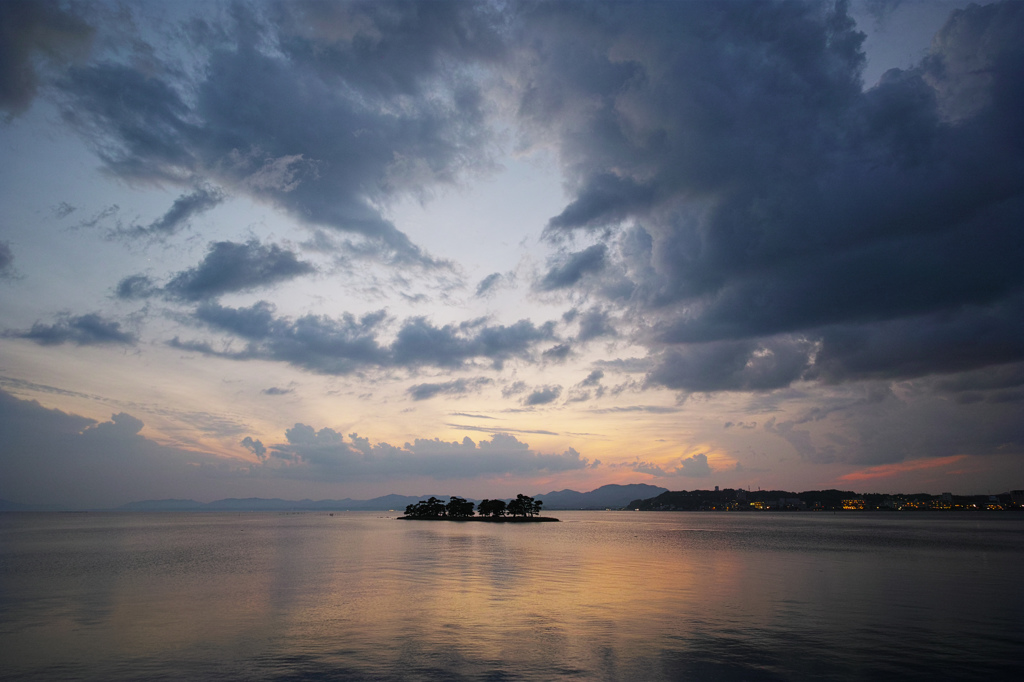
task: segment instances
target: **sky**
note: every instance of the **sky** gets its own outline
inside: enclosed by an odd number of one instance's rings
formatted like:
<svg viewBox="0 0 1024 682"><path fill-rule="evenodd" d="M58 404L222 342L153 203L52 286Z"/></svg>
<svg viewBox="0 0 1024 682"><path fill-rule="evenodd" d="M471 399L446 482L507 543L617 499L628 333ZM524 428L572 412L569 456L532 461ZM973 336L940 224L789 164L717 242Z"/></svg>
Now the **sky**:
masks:
<svg viewBox="0 0 1024 682"><path fill-rule="evenodd" d="M818 2L56 2L3 0L0 14L0 500L78 508L108 507L143 499L251 497L366 499L390 493L501 497L633 482L680 490L723 488L994 494L1024 486L1024 57L1024 2Z"/></svg>

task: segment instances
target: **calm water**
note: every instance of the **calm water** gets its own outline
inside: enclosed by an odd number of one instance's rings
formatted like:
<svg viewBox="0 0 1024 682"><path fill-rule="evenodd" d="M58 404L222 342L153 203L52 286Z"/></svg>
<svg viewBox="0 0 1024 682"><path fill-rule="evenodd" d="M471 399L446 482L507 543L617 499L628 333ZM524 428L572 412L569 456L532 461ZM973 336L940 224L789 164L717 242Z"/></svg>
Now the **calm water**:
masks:
<svg viewBox="0 0 1024 682"><path fill-rule="evenodd" d="M1024 514L731 514L602 512L557 512L563 523L520 526L395 521L392 513L281 514L0 514L0 679L122 679L553 680L963 680L1024 679Z"/></svg>

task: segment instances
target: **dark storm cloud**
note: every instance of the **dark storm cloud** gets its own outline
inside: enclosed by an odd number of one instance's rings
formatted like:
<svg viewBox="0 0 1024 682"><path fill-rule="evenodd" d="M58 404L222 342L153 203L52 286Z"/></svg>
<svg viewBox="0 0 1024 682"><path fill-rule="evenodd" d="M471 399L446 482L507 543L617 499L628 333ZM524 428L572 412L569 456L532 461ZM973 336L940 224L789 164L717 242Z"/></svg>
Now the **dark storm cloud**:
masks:
<svg viewBox="0 0 1024 682"><path fill-rule="evenodd" d="M122 330L120 322L106 319L97 313L92 313L75 317L67 314L58 316L58 320L54 324L35 323L30 330L22 332L7 332L11 336L28 339L45 346L71 343L82 346L115 344L124 345L134 345L138 339L135 333Z"/></svg>
<svg viewBox="0 0 1024 682"><path fill-rule="evenodd" d="M230 292L247 291L285 281L314 272L315 268L310 263L299 260L295 253L274 244L264 245L255 240L243 243L225 241L212 243L207 254L199 265L179 273L172 278L164 288L166 294L189 301L196 301L215 297Z"/></svg>
<svg viewBox="0 0 1024 682"><path fill-rule="evenodd" d="M884 379L904 379L935 373L955 373L1024 360L1024 296L1018 295L995 304L986 306L966 306L959 310L890 321L873 325L828 327L823 331L821 343L809 376L832 383L869 378Z"/></svg>
<svg viewBox="0 0 1024 682"><path fill-rule="evenodd" d="M481 319L457 325L436 326L423 317L404 319L390 344L381 342L389 321L383 310L357 318L349 314L335 318L310 314L294 319L275 316L275 308L264 300L249 307L233 308L206 301L195 310L195 319L210 328L241 338L247 342L245 349L236 351L216 351L209 343L173 341L175 347L238 359L272 359L322 374L347 374L364 369L398 367L411 369L426 366L457 369L476 359L485 359L497 367L510 358L531 359L536 345L554 339L554 323L538 326L525 320L509 325L487 325Z"/></svg>
<svg viewBox="0 0 1024 682"><path fill-rule="evenodd" d="M441 395L457 396L476 391L486 385L492 384L494 380L484 377L477 377L470 379L462 378L446 382L436 383L424 383L413 385L407 390L407 394L415 401L426 400Z"/></svg>
<svg viewBox="0 0 1024 682"><path fill-rule="evenodd" d="M571 253L564 257L548 271L538 284L538 288L544 291L549 291L569 287L578 283L586 274L600 271L604 267L607 248L602 244L596 244L579 252Z"/></svg>
<svg viewBox="0 0 1024 682"><path fill-rule="evenodd" d="M966 404L980 402L1000 403L1009 402L1024 402L1024 362L996 367L990 367L933 380L929 388L940 393L952 395L957 402Z"/></svg>
<svg viewBox="0 0 1024 682"><path fill-rule="evenodd" d="M82 20L69 13L56 2L44 0L6 0L0 3L0 107L11 117L26 111L40 86L40 76L37 72L40 66L40 58L51 64L60 64L84 55L90 47L94 31Z"/></svg>
<svg viewBox="0 0 1024 682"><path fill-rule="evenodd" d="M683 391L708 392L723 390L768 390L783 387L802 377L809 365L810 343L790 340L774 340L769 343L749 341L736 341L693 345L667 351L661 355L658 362L648 375L648 382Z"/></svg>
<svg viewBox="0 0 1024 682"><path fill-rule="evenodd" d="M956 11L939 33L928 56L913 69L889 71L873 89L862 90L863 38L846 14L845 4L731 2L622 4L548 3L532 6L520 15L524 36L519 116L538 139L556 141L573 195L566 209L549 222L548 232L614 230L599 271L589 279L567 265L550 270L544 288L574 285L657 321L647 338L658 364L647 381L683 390L754 390L778 387L803 377L839 381L868 376L908 377L982 367L1024 358L1019 320L1024 318L1024 229L1024 54L1018 37L1024 32L1024 4L1007 2Z"/></svg>
<svg viewBox="0 0 1024 682"><path fill-rule="evenodd" d="M533 285L540 292L569 292L588 302L573 343L626 334L649 349L647 385L686 391L771 390L799 380L838 382L970 371L1024 359L1018 320L1024 318L1024 49L1024 4L1005 2L956 10L936 37L928 55L911 69L889 71L869 90L862 83L864 39L841 2L623 2L387 2L234 4L228 22L196 17L179 34L193 51L197 69L180 69L153 58L146 66L115 56L67 69L55 82L64 119L88 140L108 171L123 179L193 188L146 230L173 232L217 198L193 189L215 186L270 202L312 228L344 231L353 254L439 266L383 216L390 201L429 194L489 165L498 112L511 111L515 135L526 147L555 149L570 198L545 227L552 244L597 243L576 252L559 251ZM274 358L319 372L346 373L364 366L457 368L478 357L495 363L532 355L539 340L565 341L527 321L506 327L438 326L408 319L390 344L344 320L308 316L238 333L249 345L230 356ZM191 302L289 279L312 267L280 247L247 246L261 264L204 263L175 277L163 292ZM117 290L124 299L150 295L150 282L129 278ZM505 277L495 272L478 282L477 295L487 296ZM210 344L178 340L177 347L201 350Z"/></svg>
<svg viewBox="0 0 1024 682"><path fill-rule="evenodd" d="M435 185L452 183L467 169L489 164L484 99L472 76L473 65L493 61L501 47L491 9L482 3L438 2L294 3L234 4L229 13L233 20L213 26L201 17L190 22L184 32L204 64L189 74L169 67L143 70L134 64L108 61L71 70L59 85L66 98L64 117L88 138L110 172L127 179L184 183L205 178L271 202L304 223L361 235L385 246L396 260L436 264L380 213L380 206L396 196L427 194Z"/></svg>
<svg viewBox="0 0 1024 682"><path fill-rule="evenodd" d="M610 173L600 173L588 178L586 184L578 191L576 199L560 214L549 221L548 230L567 229L618 224L635 209L641 209L652 203L655 198L653 188Z"/></svg>
<svg viewBox="0 0 1024 682"><path fill-rule="evenodd" d="M924 378L905 384L912 392L901 397L889 389L889 383L861 382L842 388L829 397L820 397L813 407L799 411L792 418L772 417L763 424L763 430L788 442L798 456L809 462L822 463L836 462L870 466L918 459L963 455L1013 455L1021 453L1024 442L1024 423L1020 418L1020 401L1000 399L999 393L1013 388L984 390L973 396L981 399L956 400L972 391L950 393L937 388L938 384L970 377L968 381L986 384L1006 370L987 368L956 377Z"/></svg>
<svg viewBox="0 0 1024 682"><path fill-rule="evenodd" d="M193 217L210 210L222 203L225 199L223 192L217 189L201 187L190 193L179 196L165 214L147 226L136 226L118 233L128 237L145 237L160 238L173 235L186 226Z"/></svg>

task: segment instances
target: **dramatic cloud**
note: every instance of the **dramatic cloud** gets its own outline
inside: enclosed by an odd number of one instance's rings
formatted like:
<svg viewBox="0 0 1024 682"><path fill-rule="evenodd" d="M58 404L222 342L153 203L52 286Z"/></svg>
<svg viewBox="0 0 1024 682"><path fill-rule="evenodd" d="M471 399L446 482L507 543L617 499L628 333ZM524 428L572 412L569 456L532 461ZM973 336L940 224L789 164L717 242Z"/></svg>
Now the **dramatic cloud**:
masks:
<svg viewBox="0 0 1024 682"><path fill-rule="evenodd" d="M135 333L122 331L120 322L106 319L97 313L91 313L81 316L61 315L54 324L35 323L29 331L8 333L12 336L28 339L45 346L71 343L82 346L111 344L134 345L138 339Z"/></svg>
<svg viewBox="0 0 1024 682"><path fill-rule="evenodd" d="M272 446L268 464L279 469L283 473L294 470L332 479L345 477L372 478L401 472L406 476L426 476L440 480L459 478L469 479L492 475L529 475L543 472L552 473L584 469L590 462L571 447L561 454L543 454L530 449L527 444L506 433L496 433L490 439L476 443L467 437L460 442L448 442L437 439L418 439L401 447L383 443L374 444L354 433L349 435L349 441L332 429L324 428L317 431L308 425L297 424L286 432L287 443Z"/></svg>
<svg viewBox="0 0 1024 682"><path fill-rule="evenodd" d="M482 485L503 487L512 478L597 482L601 477L722 477L714 483L785 485L784 476L827 488L842 474L948 482L958 471L980 486L1000 484L1024 448L1024 48L1024 2L947 5L806 0L674 2L483 0L221 1L184 4L0 0L0 130L9 185L0 212L1 381L12 391L111 420L85 423L18 403L14 410L55 433L20 439L46 453L38 467L56 470L78 450L95 453L101 440L115 453L100 467L122 464L159 493L198 480L243 494L392 492L390 482L465 472ZM402 446L308 426L283 427L326 415L344 430L425 436ZM609 468L573 476L584 460L567 445L613 452ZM563 454L543 455L510 436L529 432ZM444 422L444 403L463 401L469 425ZM851 19L866 14L896 24L914 16L914 32ZM476 432L488 433L484 443L439 441ZM161 470L163 456L190 463Z"/></svg>
<svg viewBox="0 0 1024 682"><path fill-rule="evenodd" d="M0 109L5 110L12 117L25 111L30 105L40 85L39 73L40 59L53 64L68 62L87 53L92 41L94 30L79 18L61 8L55 1L6 0L0 4Z"/></svg>
<svg viewBox="0 0 1024 682"><path fill-rule="evenodd" d="M65 117L89 139L110 172L127 179L184 183L203 178L269 200L303 223L354 233L386 245L397 259L433 263L380 213L380 206L396 196L427 193L436 185L453 183L464 170L489 164L484 99L473 78L473 64L493 60L502 44L489 9L481 4L443 1L426 3L286 3L232 6L234 24L213 26L200 18L189 25L187 38L205 61L203 68L185 72L166 65L102 62L71 70L60 85L66 99Z"/></svg>
<svg viewBox="0 0 1024 682"><path fill-rule="evenodd" d="M858 327L850 325L828 327L824 329L811 376L834 382L868 378L907 378L936 373L951 373L1001 365L1024 360L1024 350L1020 341L1024 336L1024 295L1019 294L986 306L965 306L959 309Z"/></svg>
<svg viewBox="0 0 1024 682"><path fill-rule="evenodd" d="M521 58L530 71L519 109L537 136L556 140L574 190L571 203L549 222L549 233L624 227L607 250L593 246L548 271L541 288L575 287L627 303L631 314L656 316L651 341L680 347L662 358L649 381L683 390L746 390L782 386L805 375L840 381L863 373L845 352L844 336L878 349L871 361L873 375L913 376L989 365L1024 358L1017 321L1022 318L1024 231L1024 124L1018 112L1024 99L1023 5L1009 2L956 11L936 38L929 56L914 69L889 71L872 89L862 90L863 38L846 15L844 3L656 3L641 7L551 3L534 6L521 17L531 45ZM911 325L917 338L932 340L912 367L899 349ZM959 341L977 322L990 330L974 348ZM601 268L602 282L594 287L582 274ZM701 358L723 362L723 368L700 368ZM691 348L705 342L722 348Z"/></svg>
<svg viewBox="0 0 1024 682"><path fill-rule="evenodd" d="M958 403L967 404L980 402L995 403L1024 403L1024 363L1013 364L986 368L972 372L966 372L941 378L930 382L929 389L939 393L953 396Z"/></svg>
<svg viewBox="0 0 1024 682"><path fill-rule="evenodd" d="M168 293L186 300L199 300L213 297L229 292L244 291L267 286L313 272L315 268L310 264L299 260L295 254L276 245L263 245L254 239L243 244L225 241L211 244L208 254L198 266L182 272L173 277L164 289Z"/></svg>
<svg viewBox="0 0 1024 682"><path fill-rule="evenodd" d="M185 71L111 60L70 68L61 82L66 119L85 135L110 171L123 178L189 184L194 188L142 232L172 235L193 216L223 200L218 185L272 202L306 224L356 233L385 246L395 258L435 264L386 219L380 209L396 197L419 196L487 164L492 110L484 105L488 88L500 82L525 144L551 144L561 160L571 200L546 226L553 239L584 230L600 242L553 258L534 286L541 292L573 290L608 301L580 316L578 342L617 335L611 315L624 324L645 320L639 341L649 345L659 364L647 383L687 390L767 390L801 378L841 381L860 375L840 351L850 334L898 343L901 322L932 327L935 353L912 369L897 356L877 355L875 375L956 371L937 364L953 353L965 369L1022 358L1013 321L1021 318L1024 193L1024 125L1019 120L1024 62L1017 39L1024 27L1024 8L1012 1L955 11L917 67L889 71L872 89L862 87L863 38L841 2L741 3L520 3L512 11L472 2L238 5L224 26L197 19L188 28L203 68ZM312 267L281 247L217 242L203 263L172 278L163 291L192 302L309 273ZM778 364L749 371L700 371L685 364L695 354L747 359L767 348ZM958 346L948 315L993 318L991 342L973 352ZM494 272L477 283L476 294L485 297L505 276ZM144 296L143 280L124 281L124 297ZM804 363L779 350L805 348ZM460 361L421 357L419 361L454 366ZM412 363L420 351L396 346ZM693 349L694 344L724 345L721 349Z"/></svg>
<svg viewBox="0 0 1024 682"><path fill-rule="evenodd" d="M815 405L791 415L769 418L762 426L763 432L784 440L803 461L814 463L838 463L868 466L963 454L992 457L1024 451L1024 424L1020 419L1021 391L1013 391L1020 383L1020 367L1009 372L1004 368L992 368L954 377L921 379L900 386L898 393L890 390L888 384L864 383L843 389L830 398L819 398ZM977 391L974 400L961 401L949 399L962 393L953 389L962 388L970 392L972 384Z"/></svg>
<svg viewBox="0 0 1024 682"><path fill-rule="evenodd" d="M327 374L347 374L368 366L389 365L390 355L376 340L384 319L383 311L358 318L347 314L337 319L324 316L307 315L294 320L274 317L272 305L262 301L247 308L230 308L211 303L200 306L196 314L198 319L212 327L250 341L244 351L220 353L212 350L210 344L189 344L189 349L241 360L259 358L283 361L315 372Z"/></svg>
<svg viewBox="0 0 1024 682"><path fill-rule="evenodd" d="M225 241L211 243L206 255L198 265L173 275L164 287L159 287L146 275L134 275L123 278L114 290L118 297L126 300L146 298L160 294L176 299L193 302L216 298L226 293L243 292L272 286L317 271L313 265L299 259L296 254L275 244L265 245L254 239L244 243Z"/></svg>
<svg viewBox="0 0 1024 682"><path fill-rule="evenodd" d="M665 352L648 375L648 382L685 391L709 392L721 390L768 390L783 387L802 377L808 367L811 344L799 341L783 340L764 344L751 341L744 341L691 345L682 350L670 350Z"/></svg>
<svg viewBox="0 0 1024 682"><path fill-rule="evenodd" d="M275 317L275 308L264 300L246 308L233 308L206 301L196 309L196 319L209 327L244 339L249 343L242 351L215 351L210 344L175 341L174 345L191 350L242 360L259 358L283 361L314 372L326 374L347 374L370 367L398 367L413 368L425 366L457 369L476 359L487 359L495 368L511 358L531 359L536 344L554 339L554 323L548 323L538 327L524 320L511 325L485 325L481 319L462 324L437 327L424 318L409 318L402 323L390 345L381 342L388 320L383 310L357 318L349 314L336 318L308 315L295 319Z"/></svg>
<svg viewBox="0 0 1024 682"><path fill-rule="evenodd" d="M579 282L586 274L600 271L604 266L607 249L604 244L597 244L582 251L569 254L563 258L561 262L551 268L538 284L540 290L549 291L569 287Z"/></svg>

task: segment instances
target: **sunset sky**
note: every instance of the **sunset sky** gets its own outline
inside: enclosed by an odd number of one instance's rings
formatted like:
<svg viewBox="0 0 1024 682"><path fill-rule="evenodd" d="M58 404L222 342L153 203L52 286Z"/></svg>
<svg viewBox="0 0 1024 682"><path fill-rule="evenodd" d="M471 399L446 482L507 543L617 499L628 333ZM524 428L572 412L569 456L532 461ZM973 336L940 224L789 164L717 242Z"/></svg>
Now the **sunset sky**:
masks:
<svg viewBox="0 0 1024 682"><path fill-rule="evenodd" d="M78 508L160 498L369 498L385 494L459 494L477 498L592 489L607 483L649 483L674 490L721 487L995 494L1024 484L1024 3L860 2L26 2L3 0L0 20L0 500Z"/></svg>

